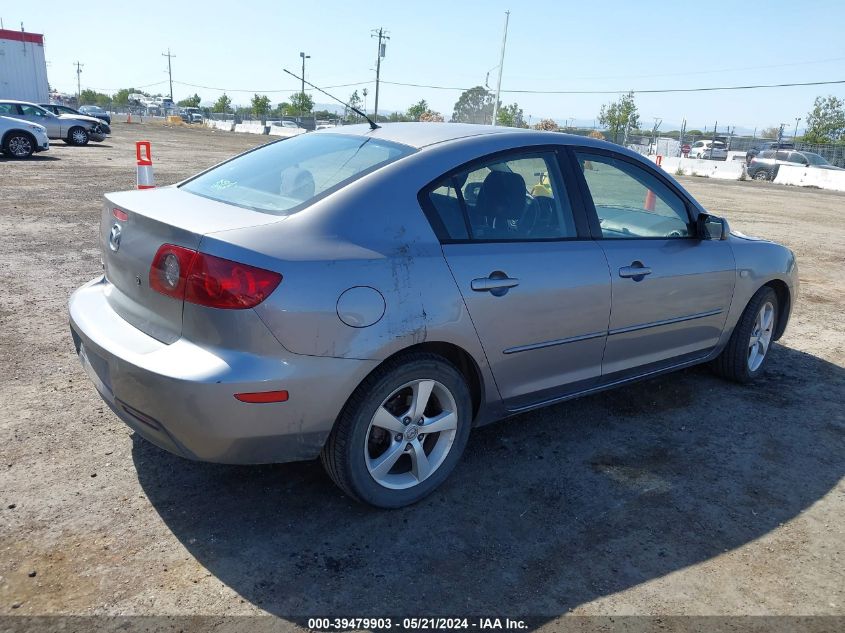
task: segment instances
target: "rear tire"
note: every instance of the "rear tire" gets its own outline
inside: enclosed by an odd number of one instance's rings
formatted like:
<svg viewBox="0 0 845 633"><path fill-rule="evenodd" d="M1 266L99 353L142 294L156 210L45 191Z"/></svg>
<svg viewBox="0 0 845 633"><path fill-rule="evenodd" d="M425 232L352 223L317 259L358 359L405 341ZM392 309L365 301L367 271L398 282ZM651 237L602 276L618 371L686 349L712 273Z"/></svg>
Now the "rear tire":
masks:
<svg viewBox="0 0 845 633"><path fill-rule="evenodd" d="M735 327L727 345L720 355L713 361L711 365L716 374L724 378L741 383L751 382L762 374L769 357L778 322L778 300L775 292L770 286L763 286L752 297Z"/></svg>
<svg viewBox="0 0 845 633"><path fill-rule="evenodd" d="M321 453L321 459L325 469L337 486L353 499L382 508L398 508L415 503L431 493L446 479L459 461L468 440L472 417L472 406L468 386L457 368L440 356L428 353L414 353L386 363L362 382L349 399L338 419Z"/></svg>
<svg viewBox="0 0 845 633"><path fill-rule="evenodd" d="M68 144L79 146L87 145L89 141L89 134L84 128L76 126L70 129L66 140Z"/></svg>
<svg viewBox="0 0 845 633"><path fill-rule="evenodd" d="M31 157L35 151L36 143L35 138L24 132L13 131L7 135L3 142L3 152L10 157L18 159L25 159Z"/></svg>
<svg viewBox="0 0 845 633"><path fill-rule="evenodd" d="M753 179L759 181L767 181L771 180L769 170L762 169L754 173Z"/></svg>

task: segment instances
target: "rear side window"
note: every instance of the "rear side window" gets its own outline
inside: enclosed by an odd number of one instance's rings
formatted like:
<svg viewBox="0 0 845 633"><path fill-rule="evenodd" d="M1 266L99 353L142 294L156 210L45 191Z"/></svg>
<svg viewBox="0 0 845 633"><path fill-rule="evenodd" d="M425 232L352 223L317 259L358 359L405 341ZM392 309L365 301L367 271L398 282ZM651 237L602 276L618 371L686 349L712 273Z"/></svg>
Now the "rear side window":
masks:
<svg viewBox="0 0 845 633"><path fill-rule="evenodd" d="M499 157L445 177L423 194L430 219L440 240L509 241L524 241L575 238L577 233L568 197L558 176L555 156L551 152L533 155L522 154L511 157Z"/></svg>
<svg viewBox="0 0 845 633"><path fill-rule="evenodd" d="M346 185L367 173L414 152L414 148L367 137L326 134L304 134L285 140L269 144L235 158L196 177L180 186L186 191L219 201L273 214L286 215L299 210L321 197Z"/></svg>

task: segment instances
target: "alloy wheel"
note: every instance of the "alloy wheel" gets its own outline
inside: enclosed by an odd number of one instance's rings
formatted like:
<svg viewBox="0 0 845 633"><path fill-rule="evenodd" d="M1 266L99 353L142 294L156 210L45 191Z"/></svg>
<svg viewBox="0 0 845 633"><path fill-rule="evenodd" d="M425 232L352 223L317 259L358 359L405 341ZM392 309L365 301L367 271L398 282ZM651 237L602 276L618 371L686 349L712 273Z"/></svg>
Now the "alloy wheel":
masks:
<svg viewBox="0 0 845 633"><path fill-rule="evenodd" d="M87 133L83 130L78 128L73 131L72 135L72 139L74 143L80 145L85 144L88 138Z"/></svg>
<svg viewBox="0 0 845 633"><path fill-rule="evenodd" d="M25 136L14 136L9 140L8 145L9 151L16 157L26 157L32 154L33 149L31 140Z"/></svg>
<svg viewBox="0 0 845 633"><path fill-rule="evenodd" d="M766 302L759 310L750 336L748 350L748 367L751 372L756 371L763 363L771 342L773 331L775 310L772 303Z"/></svg>
<svg viewBox="0 0 845 633"><path fill-rule="evenodd" d="M428 379L418 379L403 385L394 391L383 401L374 414L367 431L364 449L365 462L369 473L378 484L388 489L405 489L413 487L426 480L442 465L449 453L455 440L459 418L454 396L441 382Z"/></svg>

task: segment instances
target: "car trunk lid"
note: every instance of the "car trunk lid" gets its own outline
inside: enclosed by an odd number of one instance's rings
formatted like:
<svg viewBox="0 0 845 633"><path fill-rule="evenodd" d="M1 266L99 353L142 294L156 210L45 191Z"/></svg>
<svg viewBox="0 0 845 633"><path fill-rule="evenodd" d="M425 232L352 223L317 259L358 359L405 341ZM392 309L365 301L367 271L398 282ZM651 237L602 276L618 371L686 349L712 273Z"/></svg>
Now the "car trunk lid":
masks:
<svg viewBox="0 0 845 633"><path fill-rule="evenodd" d="M183 305L184 301L163 295L149 287L150 268L157 250L166 243L198 251L203 234L278 222L280 217L215 201L183 191L173 186L156 189L106 194L101 218L100 244L108 287L107 298L110 305L121 317L145 333L165 343L175 342L181 334Z"/></svg>

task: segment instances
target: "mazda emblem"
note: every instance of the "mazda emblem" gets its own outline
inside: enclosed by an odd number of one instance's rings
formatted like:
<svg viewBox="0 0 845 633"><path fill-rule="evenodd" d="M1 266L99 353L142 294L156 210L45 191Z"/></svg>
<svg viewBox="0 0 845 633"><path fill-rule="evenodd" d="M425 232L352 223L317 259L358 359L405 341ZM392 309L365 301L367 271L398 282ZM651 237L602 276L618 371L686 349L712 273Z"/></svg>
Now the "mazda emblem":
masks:
<svg viewBox="0 0 845 633"><path fill-rule="evenodd" d="M122 232L121 224L115 223L112 228L110 233L109 240L109 246L111 250L115 252L119 250Z"/></svg>

